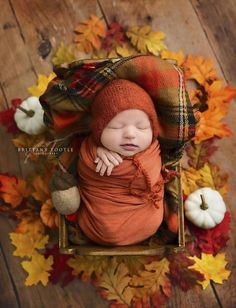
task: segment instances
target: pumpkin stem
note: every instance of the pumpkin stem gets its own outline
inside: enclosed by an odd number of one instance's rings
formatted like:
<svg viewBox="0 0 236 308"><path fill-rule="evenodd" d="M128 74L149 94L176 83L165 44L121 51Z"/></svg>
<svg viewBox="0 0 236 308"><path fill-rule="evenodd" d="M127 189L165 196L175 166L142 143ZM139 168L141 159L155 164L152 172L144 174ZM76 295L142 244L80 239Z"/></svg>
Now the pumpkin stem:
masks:
<svg viewBox="0 0 236 308"><path fill-rule="evenodd" d="M207 210L208 208L208 206L203 195L202 194L200 195L202 202L200 206L201 209L203 210Z"/></svg>
<svg viewBox="0 0 236 308"><path fill-rule="evenodd" d="M27 110L21 106L17 106L16 108L17 108L26 114L27 116L32 117L34 117L32 116L36 113L32 110Z"/></svg>

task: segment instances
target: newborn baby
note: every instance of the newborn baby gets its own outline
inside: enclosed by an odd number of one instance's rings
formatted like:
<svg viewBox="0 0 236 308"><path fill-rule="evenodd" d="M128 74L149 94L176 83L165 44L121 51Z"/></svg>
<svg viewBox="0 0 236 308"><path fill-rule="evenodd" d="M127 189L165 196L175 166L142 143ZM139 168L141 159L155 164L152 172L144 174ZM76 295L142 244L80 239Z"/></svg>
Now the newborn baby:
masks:
<svg viewBox="0 0 236 308"><path fill-rule="evenodd" d="M153 235L159 227L163 219L163 206L164 182L161 173L161 166L160 147L157 139L158 133L158 121L154 106L150 96L139 85L127 80L118 79L110 82L97 95L92 106L92 121L91 126L92 134L83 141L79 150L78 168L79 180L78 186L81 198L81 203L78 210L78 222L80 227L89 239L97 243L105 245L125 245L138 243Z"/></svg>

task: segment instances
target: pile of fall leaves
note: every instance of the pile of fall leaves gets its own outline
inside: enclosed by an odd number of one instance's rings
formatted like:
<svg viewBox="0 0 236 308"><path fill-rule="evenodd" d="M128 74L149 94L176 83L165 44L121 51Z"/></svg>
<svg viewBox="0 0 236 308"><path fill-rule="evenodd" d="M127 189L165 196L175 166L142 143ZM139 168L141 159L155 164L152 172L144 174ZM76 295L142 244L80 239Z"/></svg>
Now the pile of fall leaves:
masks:
<svg viewBox="0 0 236 308"><path fill-rule="evenodd" d="M5 213L9 218L16 221L15 231L9 234L12 243L16 248L13 254L24 259L21 263L28 275L25 282L27 287L41 282L45 287L49 281L54 284L59 283L64 286L74 279L91 282L102 297L110 301L112 307L152 307L158 307L166 302L171 295L171 285L178 286L184 291L194 288L205 288L212 282L221 283L228 278L230 271L225 268L227 264L225 254L222 250L226 245L229 238L230 215L227 211L223 221L214 228L206 230L196 227L186 220L186 252L153 257L139 257L73 256L60 254L58 248L51 238L52 230L58 228L58 215L52 204L48 186L48 182L56 167L56 161L47 159L42 155L37 155L33 152L21 154L35 166L31 176L25 179L6 174L0 174L0 211ZM200 187L210 187L218 191L223 197L228 191L227 174L222 173L219 166L209 160L218 148L214 144L215 139L233 135L230 129L221 121L229 111L229 103L236 95L236 89L224 84L218 76L211 60L200 56L191 55L185 56L182 51L174 52L168 51L164 42L165 34L161 32L155 32L148 26L125 29L119 24L114 22L106 29L104 22L95 16L91 16L88 20L78 25L75 29L75 44L71 46L65 46L62 42L52 59L53 66L71 62L83 54L87 58L104 58L126 56L142 53L158 55L164 59L172 59L185 70L186 81L193 80L194 88L190 93L190 97L193 104L198 104L201 116L197 129L196 135L186 149L188 161L182 172L184 198ZM14 114L17 106L21 103L21 99L13 99L11 108L0 113L0 122L13 136L12 142L18 149L34 148L45 142L50 142L50 135L46 132L36 136L29 135L19 130L14 121ZM44 93L50 80L56 76L52 72L49 76L39 75L37 85L28 88L30 95L38 97Z"/></svg>

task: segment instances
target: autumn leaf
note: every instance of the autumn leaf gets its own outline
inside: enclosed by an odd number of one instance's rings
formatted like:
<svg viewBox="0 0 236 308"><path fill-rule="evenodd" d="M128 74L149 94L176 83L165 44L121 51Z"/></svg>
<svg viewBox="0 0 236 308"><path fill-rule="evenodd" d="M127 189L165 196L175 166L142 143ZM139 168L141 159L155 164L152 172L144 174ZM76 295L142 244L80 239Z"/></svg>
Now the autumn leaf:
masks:
<svg viewBox="0 0 236 308"><path fill-rule="evenodd" d="M185 195L187 196L193 192L197 189L198 189L198 184L197 186L196 182L200 177L199 171L191 167L187 168L183 168L181 175L182 184L182 188Z"/></svg>
<svg viewBox="0 0 236 308"><path fill-rule="evenodd" d="M101 48L101 43L100 38L105 37L106 34L105 27L104 23L97 17L93 15L89 18L89 19L78 25L74 30L77 35L76 36L74 40L77 45L78 49L87 53L89 53L93 51L93 49L97 49Z"/></svg>
<svg viewBox="0 0 236 308"><path fill-rule="evenodd" d="M227 280L230 274L229 270L225 269L227 263L225 259L225 253L222 253L215 256L208 254L202 253L201 255L201 259L200 259L196 257L189 257L190 259L195 261L195 264L189 267L190 269L194 269L198 271L204 275L206 280L202 281L198 281L198 283L202 285L203 289L205 289L209 285L210 281L211 280L217 283L222 284L223 280Z"/></svg>
<svg viewBox="0 0 236 308"><path fill-rule="evenodd" d="M127 57L129 56L138 54L138 52L128 43L124 43L123 45L119 46L116 47L117 56L118 55L122 57Z"/></svg>
<svg viewBox="0 0 236 308"><path fill-rule="evenodd" d="M33 237L32 234L28 233L23 234L15 233L10 233L10 238L13 245L16 246L16 250L13 253L14 256L24 257L25 256L32 257L36 252L35 248L36 249L43 249L48 242L49 237L48 235L44 236Z"/></svg>
<svg viewBox="0 0 236 308"><path fill-rule="evenodd" d="M164 59L169 59L176 60L176 62L180 67L183 64L184 60L184 55L182 50L179 50L179 51L175 53L176 52L167 51L169 50L165 50L161 52L161 58Z"/></svg>
<svg viewBox="0 0 236 308"><path fill-rule="evenodd" d="M104 268L106 268L107 264L107 258L103 256L102 257L98 256L74 256L76 257L70 259L67 263L69 267L73 268L73 275L78 275L82 273L81 280L84 281L88 281L94 271L96 275L100 275Z"/></svg>
<svg viewBox="0 0 236 308"><path fill-rule="evenodd" d="M133 295L131 290L129 287L129 283L131 279L128 269L124 264L125 263L118 263L115 257L113 258L112 258L108 265L103 271L100 278L99 286L105 289L106 291L108 301L109 300L116 300L118 303L126 305L130 305Z"/></svg>
<svg viewBox="0 0 236 308"><path fill-rule="evenodd" d="M15 232L20 233L28 233L28 232L33 236L37 236L45 233L45 227L39 215L39 210L36 205L37 204L31 204L28 202L25 209L22 209L16 212L16 217L20 219L20 223L16 226Z"/></svg>
<svg viewBox="0 0 236 308"><path fill-rule="evenodd" d="M139 275L133 275L131 280L129 284L133 289L133 293L135 297L143 297L147 295L150 295L158 291L162 290L165 295L169 297L171 296L171 292L170 287L171 285L169 279L166 274L169 272L169 261L165 258L161 259L163 260L157 261L153 261L149 264L145 264L145 271L140 271Z"/></svg>
<svg viewBox="0 0 236 308"><path fill-rule="evenodd" d="M14 115L16 110L16 107L21 104L22 100L20 99L14 99L12 100L11 101L11 107L5 110L1 111L0 112L0 123L5 127L7 132L10 133L15 134L19 132L19 130L16 124L14 119Z"/></svg>
<svg viewBox="0 0 236 308"><path fill-rule="evenodd" d="M197 122L196 134L193 140L196 144L198 144L203 141L210 139L216 136L217 137L222 138L228 136L232 136L232 132L228 127L226 124L220 122L222 118L224 118L225 115L228 111L228 106L224 105L221 105L217 106L211 105L210 107L209 105L207 110L200 114L200 119L198 123Z"/></svg>
<svg viewBox="0 0 236 308"><path fill-rule="evenodd" d="M189 227L191 233L194 235L195 239L194 245L202 252L210 254L215 254L217 253L226 246L228 239L229 241L230 221L230 213L226 211L224 218L221 223L220 223L216 226L214 228L208 229L203 229L193 225L192 223L188 222L188 229Z"/></svg>
<svg viewBox="0 0 236 308"><path fill-rule="evenodd" d="M41 218L43 223L47 226L51 228L55 228L58 227L59 223L59 218L58 213L54 207L53 207L51 199L48 199L42 206L41 208L40 215Z"/></svg>
<svg viewBox="0 0 236 308"><path fill-rule="evenodd" d="M192 142L186 146L185 150L187 155L189 158L188 162L189 166L190 166L197 170L203 167L205 163L209 161L210 156L212 156L218 148L218 147L213 145L213 139L211 139L204 142L198 143L200 144L195 144Z"/></svg>
<svg viewBox="0 0 236 308"><path fill-rule="evenodd" d="M203 84L207 81L211 81L217 79L218 79L216 69L215 71L214 65L212 60L199 56L195 56L189 55L184 63L184 65L185 75L186 79L195 79L199 84Z"/></svg>
<svg viewBox="0 0 236 308"><path fill-rule="evenodd" d="M40 74L39 73L38 78L37 84L36 86L32 86L28 88L28 92L33 96L39 97L45 92L50 81L56 77L56 74L54 73L50 73L50 75L48 77L44 75Z"/></svg>
<svg viewBox="0 0 236 308"><path fill-rule="evenodd" d="M129 28L126 34L130 39L133 46L136 47L139 52L143 53L147 53L149 52L155 55L158 55L161 51L166 49L167 48L165 44L161 41L165 38L165 34L162 32L155 32L151 30L150 26L144 26L142 27L135 27Z"/></svg>
<svg viewBox="0 0 236 308"><path fill-rule="evenodd" d="M193 269L188 269L189 266L194 264L194 261L189 259L186 255L182 253L177 253L179 254L170 254L168 258L170 262L170 272L167 274L174 286L175 285L179 285L182 290L186 292L187 291L195 286L197 281L203 281L205 276L198 271Z"/></svg>
<svg viewBox="0 0 236 308"><path fill-rule="evenodd" d="M25 180L19 178L6 176L4 175L0 175L0 190L1 196L5 202L11 204L13 208L15 208L20 205L24 198L27 198L31 193L31 189Z"/></svg>
<svg viewBox="0 0 236 308"><path fill-rule="evenodd" d="M223 85L223 81L221 80L216 80L209 84L210 83L205 83L204 86L206 91L208 95L208 105L211 106L217 106L221 108L222 110L222 106L223 104L225 109L223 115L224 117L228 112L229 107L228 103L234 98L236 97L236 88L234 88L228 85L224 86Z"/></svg>
<svg viewBox="0 0 236 308"><path fill-rule="evenodd" d="M40 149L40 147L44 148L43 147L46 141L46 137L45 134L41 134L36 136L29 135L24 133L20 133L16 138L12 139L13 144L17 147L18 153L21 153L25 155L25 162L29 159L34 161L39 159Z"/></svg>
<svg viewBox="0 0 236 308"><path fill-rule="evenodd" d="M25 284L26 286L30 286L38 284L40 282L45 286L46 286L48 282L48 278L50 274L51 273L48 272L52 270L53 258L54 257L50 256L46 259L44 256L37 253L35 253L30 261L22 261L21 263L23 268L27 271L28 275L27 280L26 278Z"/></svg>
<svg viewBox="0 0 236 308"><path fill-rule="evenodd" d="M47 258L52 255L54 261L52 266L52 270L49 280L54 284L61 282L61 286L64 287L76 277L72 274L73 269L67 265L67 261L73 257L70 255L62 254L59 252L59 248L57 244L52 247L46 249L45 256Z"/></svg>
<svg viewBox="0 0 236 308"><path fill-rule="evenodd" d="M125 41L125 34L122 27L119 23L115 22L113 22L109 25L109 29L107 30L105 38L104 38L102 43L101 48L106 50L106 51L110 52L118 46L122 45Z"/></svg>
<svg viewBox="0 0 236 308"><path fill-rule="evenodd" d="M70 63L76 60L75 52L72 46L70 46L66 47L63 42L61 42L55 54L52 59L52 63L55 65L61 65L65 63Z"/></svg>
<svg viewBox="0 0 236 308"><path fill-rule="evenodd" d="M43 203L47 201L50 197L51 195L49 189L49 180L50 176L49 175L45 176L37 175L32 179L32 185L34 189L34 191L32 194L33 197L37 200Z"/></svg>
<svg viewBox="0 0 236 308"><path fill-rule="evenodd" d="M217 190L223 195L229 191L229 188L227 184L228 177L228 173L221 174L220 171L220 167L215 164L210 163L206 163L199 171L200 178L196 180L196 184L200 187L209 187L215 190Z"/></svg>
<svg viewBox="0 0 236 308"><path fill-rule="evenodd" d="M141 256L133 256L132 258L129 256L117 256L116 259L118 263L119 263L123 262L126 267L127 267L130 274L131 275L137 274L141 271L145 269L144 265L149 262L149 258ZM151 262L151 257L150 260Z"/></svg>

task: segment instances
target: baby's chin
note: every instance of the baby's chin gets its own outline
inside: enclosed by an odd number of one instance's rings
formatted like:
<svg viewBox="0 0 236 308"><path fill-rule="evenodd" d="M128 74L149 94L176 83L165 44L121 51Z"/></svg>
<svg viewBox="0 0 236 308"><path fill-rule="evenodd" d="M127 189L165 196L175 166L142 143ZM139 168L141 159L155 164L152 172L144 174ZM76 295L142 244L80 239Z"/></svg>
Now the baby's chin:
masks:
<svg viewBox="0 0 236 308"><path fill-rule="evenodd" d="M130 151L122 149L116 152L124 157L129 157L134 156L134 155L143 151L145 150L143 149L139 149L132 151Z"/></svg>

